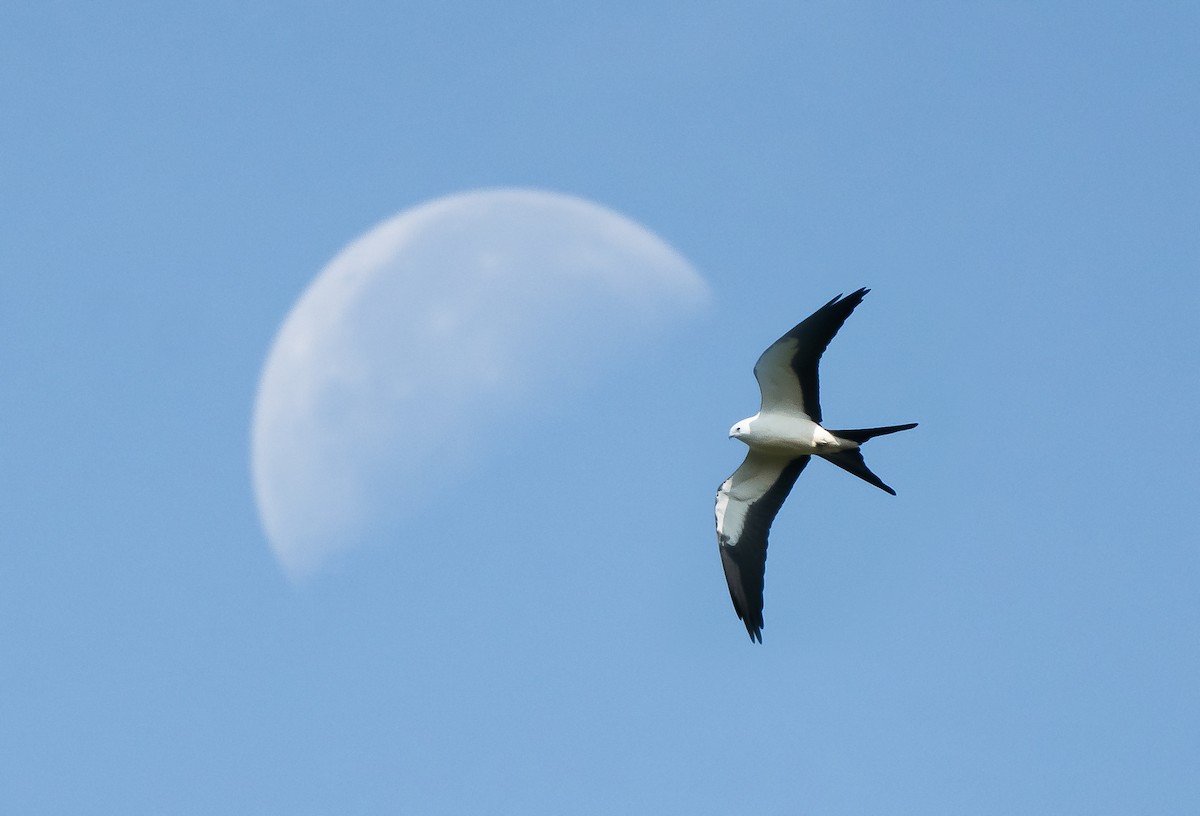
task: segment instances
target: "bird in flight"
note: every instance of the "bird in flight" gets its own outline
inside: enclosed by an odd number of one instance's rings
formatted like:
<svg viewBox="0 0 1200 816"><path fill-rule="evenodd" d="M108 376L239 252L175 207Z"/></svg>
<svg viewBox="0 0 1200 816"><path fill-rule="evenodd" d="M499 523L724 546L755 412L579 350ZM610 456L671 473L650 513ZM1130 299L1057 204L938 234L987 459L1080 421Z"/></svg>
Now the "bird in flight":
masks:
<svg viewBox="0 0 1200 816"><path fill-rule="evenodd" d="M860 447L874 437L914 428L917 423L856 430L825 430L819 400L818 367L821 356L847 318L870 290L864 287L846 297L838 295L771 345L759 358L753 370L761 392L760 412L733 425L729 435L750 447L743 464L718 488L715 511L717 539L724 570L735 611L746 627L752 641L761 641L765 562L770 526L810 457L815 454L894 496L895 492L866 466Z"/></svg>

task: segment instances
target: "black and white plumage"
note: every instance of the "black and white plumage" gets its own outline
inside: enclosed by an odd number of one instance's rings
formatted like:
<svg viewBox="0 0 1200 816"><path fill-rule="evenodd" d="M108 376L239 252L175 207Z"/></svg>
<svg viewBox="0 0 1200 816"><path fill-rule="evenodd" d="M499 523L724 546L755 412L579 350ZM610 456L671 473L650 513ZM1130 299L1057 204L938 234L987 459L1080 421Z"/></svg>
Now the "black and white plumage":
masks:
<svg viewBox="0 0 1200 816"><path fill-rule="evenodd" d="M819 395L818 363L828 344L870 290L863 288L846 297L835 297L769 347L758 360L753 370L761 392L760 412L733 425L729 435L750 447L745 461L717 491L715 515L718 544L733 605L753 641L761 642L764 578L768 534L774 518L812 455L817 455L895 496L895 492L866 467L859 447L871 438L913 428L917 423L869 429L828 431L823 426Z"/></svg>

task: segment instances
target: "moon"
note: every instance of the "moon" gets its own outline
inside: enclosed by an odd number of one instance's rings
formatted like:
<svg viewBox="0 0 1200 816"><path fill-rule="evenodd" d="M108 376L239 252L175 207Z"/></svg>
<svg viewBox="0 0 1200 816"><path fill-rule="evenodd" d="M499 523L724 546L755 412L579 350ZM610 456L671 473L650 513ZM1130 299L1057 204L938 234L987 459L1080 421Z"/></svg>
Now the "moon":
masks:
<svg viewBox="0 0 1200 816"><path fill-rule="evenodd" d="M489 431L533 395L542 401L586 380L588 367L628 349L648 332L702 307L710 297L707 284L683 256L650 231L618 213L578 197L529 189L496 189L456 193L401 212L352 241L327 264L295 304L276 335L260 377L252 421L250 470L263 530L279 565L293 581L307 578L395 518L451 486L462 466L481 457Z"/></svg>

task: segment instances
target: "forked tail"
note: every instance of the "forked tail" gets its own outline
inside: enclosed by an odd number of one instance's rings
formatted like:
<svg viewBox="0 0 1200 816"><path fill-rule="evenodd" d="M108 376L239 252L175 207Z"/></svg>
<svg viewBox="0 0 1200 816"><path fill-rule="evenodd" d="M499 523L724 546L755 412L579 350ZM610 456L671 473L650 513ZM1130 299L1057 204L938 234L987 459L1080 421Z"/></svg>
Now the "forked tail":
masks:
<svg viewBox="0 0 1200 816"><path fill-rule="evenodd" d="M892 495L896 495L895 491L885 483L866 466L860 449L855 448L821 456L826 460ZM855 442L861 445L872 438L910 429L916 427L917 423L867 429L845 430L830 430L831 435Z"/></svg>

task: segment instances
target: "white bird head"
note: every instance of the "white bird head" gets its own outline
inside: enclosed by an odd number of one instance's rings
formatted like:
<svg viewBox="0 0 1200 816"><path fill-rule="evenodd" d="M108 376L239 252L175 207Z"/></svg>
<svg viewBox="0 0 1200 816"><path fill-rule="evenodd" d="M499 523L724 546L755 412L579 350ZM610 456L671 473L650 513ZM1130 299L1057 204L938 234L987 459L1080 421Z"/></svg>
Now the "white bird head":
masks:
<svg viewBox="0 0 1200 816"><path fill-rule="evenodd" d="M758 416L741 420L731 427L729 434L729 438L740 438L750 433L753 420Z"/></svg>

